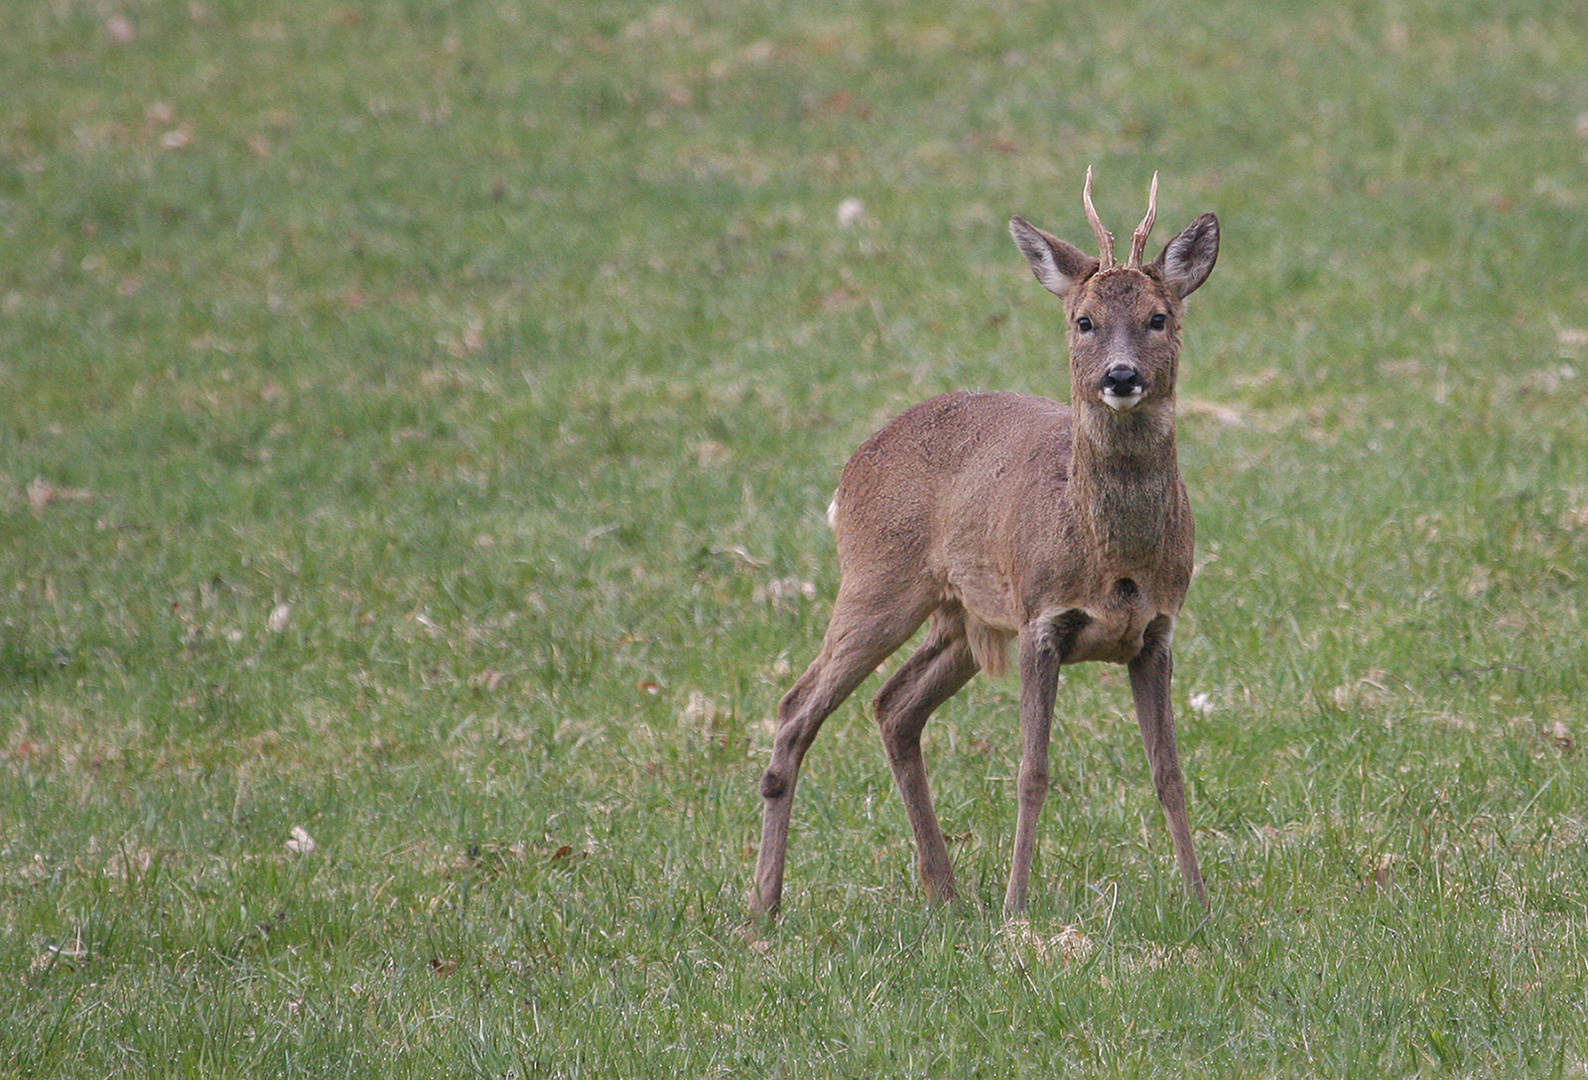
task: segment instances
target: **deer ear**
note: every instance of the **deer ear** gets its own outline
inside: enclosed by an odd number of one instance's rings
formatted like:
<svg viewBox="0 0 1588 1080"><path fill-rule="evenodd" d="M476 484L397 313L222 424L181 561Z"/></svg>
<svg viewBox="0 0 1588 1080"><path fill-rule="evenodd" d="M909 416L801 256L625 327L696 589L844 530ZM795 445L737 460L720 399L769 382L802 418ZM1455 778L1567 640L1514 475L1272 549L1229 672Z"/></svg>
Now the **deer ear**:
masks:
<svg viewBox="0 0 1588 1080"><path fill-rule="evenodd" d="M1154 264L1164 280L1182 298L1188 296L1206 280L1215 264L1219 246L1220 232L1217 218L1211 213L1204 213L1182 232L1168 242Z"/></svg>
<svg viewBox="0 0 1588 1080"><path fill-rule="evenodd" d="M1044 287L1057 296L1063 297L1081 280L1095 272L1099 264L1098 260L1086 255L1074 246L1030 224L1016 215L1009 223L1010 232L1015 242L1028 261L1036 278Z"/></svg>

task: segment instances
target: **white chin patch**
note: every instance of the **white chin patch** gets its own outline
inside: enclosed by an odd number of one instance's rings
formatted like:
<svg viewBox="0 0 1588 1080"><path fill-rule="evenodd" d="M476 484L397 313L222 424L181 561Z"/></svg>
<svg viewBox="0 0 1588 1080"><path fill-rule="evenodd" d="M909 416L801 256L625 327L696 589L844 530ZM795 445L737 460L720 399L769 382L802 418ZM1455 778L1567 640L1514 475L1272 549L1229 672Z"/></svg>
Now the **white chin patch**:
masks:
<svg viewBox="0 0 1588 1080"><path fill-rule="evenodd" d="M1122 412L1127 411L1135 407L1142 400L1142 392L1138 391L1132 394L1124 396L1106 392L1102 394L1102 401L1112 410Z"/></svg>

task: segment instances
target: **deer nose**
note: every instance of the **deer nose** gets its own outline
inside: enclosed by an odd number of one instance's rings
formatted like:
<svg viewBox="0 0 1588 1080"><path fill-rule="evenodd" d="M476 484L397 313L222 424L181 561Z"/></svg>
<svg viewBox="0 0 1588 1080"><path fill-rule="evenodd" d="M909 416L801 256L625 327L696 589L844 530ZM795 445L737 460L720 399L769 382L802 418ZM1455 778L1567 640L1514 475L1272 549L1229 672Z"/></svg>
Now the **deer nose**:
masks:
<svg viewBox="0 0 1588 1080"><path fill-rule="evenodd" d="M1114 409L1119 410L1131 407L1139 401L1145 390L1145 382L1134 368L1123 366L1116 366L1105 373L1101 381L1100 390L1105 403Z"/></svg>

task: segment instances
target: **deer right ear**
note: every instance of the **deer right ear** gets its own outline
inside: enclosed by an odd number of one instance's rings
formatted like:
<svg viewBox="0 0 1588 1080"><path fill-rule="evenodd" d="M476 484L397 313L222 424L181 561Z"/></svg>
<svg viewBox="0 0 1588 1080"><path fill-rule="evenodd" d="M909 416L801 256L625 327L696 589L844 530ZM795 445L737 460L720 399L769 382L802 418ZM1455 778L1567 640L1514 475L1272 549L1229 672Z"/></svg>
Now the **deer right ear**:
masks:
<svg viewBox="0 0 1588 1080"><path fill-rule="evenodd" d="M1220 234L1218 221L1212 213L1204 213L1182 232L1171 240L1160 254L1155 264L1164 279L1182 299L1199 287L1212 271L1218 254Z"/></svg>
<svg viewBox="0 0 1588 1080"><path fill-rule="evenodd" d="M1009 223L1010 232L1015 242L1028 261L1037 280L1054 295L1063 297L1081 280L1095 272L1100 264L1098 260L1086 255L1076 247L1030 224L1016 215Z"/></svg>

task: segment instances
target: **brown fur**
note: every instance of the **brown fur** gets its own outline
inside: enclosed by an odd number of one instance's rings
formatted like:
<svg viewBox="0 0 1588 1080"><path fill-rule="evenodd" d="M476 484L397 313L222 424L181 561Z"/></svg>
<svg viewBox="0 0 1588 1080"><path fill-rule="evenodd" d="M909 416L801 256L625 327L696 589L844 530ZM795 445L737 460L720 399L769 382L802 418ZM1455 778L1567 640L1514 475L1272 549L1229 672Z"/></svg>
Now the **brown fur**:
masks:
<svg viewBox="0 0 1588 1080"><path fill-rule="evenodd" d="M832 510L842 580L821 652L779 704L775 747L760 788L765 799L763 833L751 905L766 914L779 907L792 798L801 760L825 718L929 617L932 622L923 644L886 682L875 699L876 719L916 838L921 875L929 896L952 897L953 875L927 783L919 736L931 712L979 671L1002 672L1008 642L1020 645L1022 754L1014 860L1005 901L1012 913L1025 909L1037 814L1047 790L1049 728L1059 666L1093 660L1127 665L1151 768L1187 887L1205 904L1205 892L1191 845L1169 698L1171 632L1191 578L1193 529L1190 505L1177 467L1174 410L1182 301L1211 271L1218 245L1217 219L1206 213L1168 244L1154 264L1139 265L1152 208L1133 239L1131 265L1101 269L1099 260L1015 217L1010 230L1040 282L1064 301L1070 356L1071 405L1010 393L950 393L917 405L883 427L857 450L844 469Z"/></svg>

